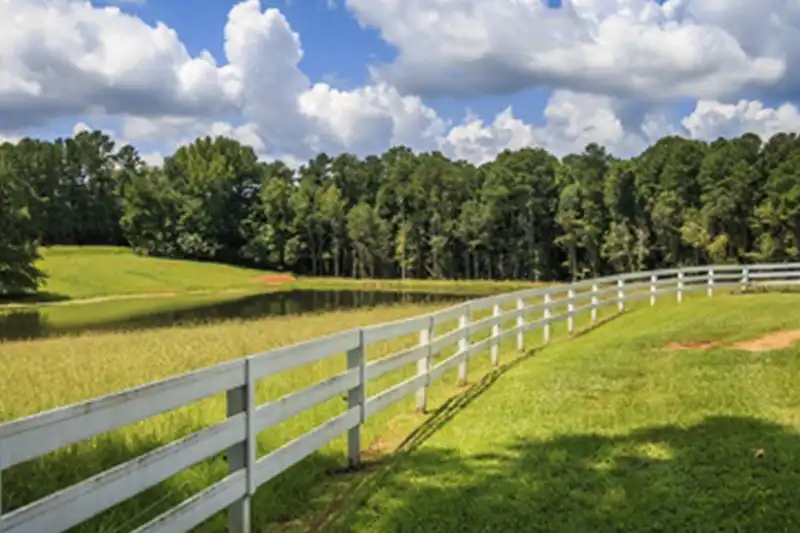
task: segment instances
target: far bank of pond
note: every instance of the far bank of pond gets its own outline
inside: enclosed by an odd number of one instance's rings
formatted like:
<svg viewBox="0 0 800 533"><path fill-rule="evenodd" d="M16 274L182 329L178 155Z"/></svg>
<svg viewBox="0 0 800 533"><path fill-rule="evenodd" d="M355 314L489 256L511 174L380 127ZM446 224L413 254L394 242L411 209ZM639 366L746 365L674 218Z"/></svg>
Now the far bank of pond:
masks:
<svg viewBox="0 0 800 533"><path fill-rule="evenodd" d="M366 290L294 290L234 296L230 294L211 294L162 298L120 300L81 304L0 309L0 342L4 341L43 338L65 334L90 331L106 331L153 328L202 323L210 323L233 319L253 319L271 316L301 314L408 303L441 303L445 305L474 297L478 294L459 294Z"/></svg>

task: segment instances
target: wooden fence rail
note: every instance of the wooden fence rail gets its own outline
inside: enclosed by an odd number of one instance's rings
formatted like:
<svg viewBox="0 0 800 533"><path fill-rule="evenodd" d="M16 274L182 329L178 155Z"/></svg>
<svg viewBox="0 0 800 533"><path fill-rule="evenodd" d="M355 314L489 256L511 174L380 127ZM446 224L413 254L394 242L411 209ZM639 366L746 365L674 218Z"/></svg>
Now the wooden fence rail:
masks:
<svg viewBox="0 0 800 533"><path fill-rule="evenodd" d="M198 525L221 510L228 510L229 533L250 533L250 499L257 488L339 436L347 434L349 463L356 466L361 455L361 426L368 418L413 393L419 410L426 408L426 389L448 371L457 367L459 382L466 382L469 359L488 350L493 366L499 363L498 344L505 339L516 339L517 350L524 351L524 334L541 328L545 344L550 340L550 324L566 320L569 333L574 330L574 316L586 312L596 322L598 309L611 305L624 312L626 302L649 299L650 305L672 293L679 303L689 291L706 291L709 297L719 288L800 284L800 263L750 265L722 265L641 272L592 279L561 286L530 289L465 302L448 309L413 318L351 330L221 364L76 404L0 424L0 484L3 470L77 442L163 413L225 391L228 417L222 421L8 513L0 513L0 533L57 533L68 529L214 455L226 452L229 471L228 476L135 530L139 533L183 532ZM255 399L255 385L258 380L341 353L347 353L347 367L342 373L259 406ZM256 458L256 437L260 432L332 398L346 394L347 410L261 458ZM367 361L366 348L374 343L410 335L419 335L419 344L379 360ZM415 364L416 375L372 396L366 396L366 384L379 376ZM435 337L436 326L458 320L458 328ZM434 356L455 345L458 351L434 365ZM472 334L489 330L489 337L471 344ZM474 321L476 311L492 310L487 317ZM500 325L511 322L514 326L504 331Z"/></svg>

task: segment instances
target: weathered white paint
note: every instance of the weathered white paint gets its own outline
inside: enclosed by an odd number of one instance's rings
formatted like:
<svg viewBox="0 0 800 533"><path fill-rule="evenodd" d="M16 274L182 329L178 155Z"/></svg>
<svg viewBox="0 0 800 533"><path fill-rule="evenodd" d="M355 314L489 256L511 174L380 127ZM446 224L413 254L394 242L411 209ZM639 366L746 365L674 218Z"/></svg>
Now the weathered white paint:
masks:
<svg viewBox="0 0 800 533"><path fill-rule="evenodd" d="M517 314L516 325L518 331L516 345L517 343L517 350L521 352L524 351L524 327L525 321L523 311L525 304L523 298L517 298L516 303Z"/></svg>
<svg viewBox="0 0 800 533"><path fill-rule="evenodd" d="M432 316L426 326L419 331L419 341L420 347L424 352L417 362L417 372L418 376L428 376L431 363L432 354L430 342L433 335L434 322ZM417 410L423 412L427 409L427 387L429 383L426 381L423 386L418 389L417 394ZM370 380L368 375L367 380Z"/></svg>
<svg viewBox="0 0 800 533"><path fill-rule="evenodd" d="M576 300L575 293L575 289L569 289L568 294L568 303L567 307L568 311L567 325L568 333L573 334L574 332L574 316L575 308L574 301Z"/></svg>
<svg viewBox="0 0 800 533"><path fill-rule="evenodd" d="M358 384L351 388L348 392L348 412L358 412L361 423L366 419L365 406L366 384L366 359L364 335L363 330L358 330L358 344L347 352L347 367L348 371L356 370L359 375ZM361 440L360 437L360 424L348 426L348 461L351 467L356 466L360 461Z"/></svg>
<svg viewBox="0 0 800 533"><path fill-rule="evenodd" d="M656 304L656 298L658 279L657 275L653 274L651 277L650 290L651 295L650 298L650 305L653 306Z"/></svg>
<svg viewBox="0 0 800 533"><path fill-rule="evenodd" d="M493 308L493 316L496 320L495 324L492 327L492 338L499 338L501 330L500 321L502 317L501 308L499 304L495 304ZM492 366L497 366L499 363L499 345L494 343L491 347L490 357Z"/></svg>
<svg viewBox="0 0 800 533"><path fill-rule="evenodd" d="M714 286L714 281L715 272L713 268L711 268L708 272L708 279L707 281L708 285L707 292L707 296L709 297L713 296Z"/></svg>
<svg viewBox="0 0 800 533"><path fill-rule="evenodd" d="M547 345L550 341L550 324L548 319L551 317L551 298L550 294L544 294L544 305L543 318L545 322L543 329L543 343Z"/></svg>
<svg viewBox="0 0 800 533"><path fill-rule="evenodd" d="M463 337L459 340L459 352L467 352L469 344L469 332L470 308L468 305L465 310L459 318L459 328L467 331L467 335ZM467 381L468 365L468 361L465 356L459 365L458 370L458 385L465 385Z"/></svg>

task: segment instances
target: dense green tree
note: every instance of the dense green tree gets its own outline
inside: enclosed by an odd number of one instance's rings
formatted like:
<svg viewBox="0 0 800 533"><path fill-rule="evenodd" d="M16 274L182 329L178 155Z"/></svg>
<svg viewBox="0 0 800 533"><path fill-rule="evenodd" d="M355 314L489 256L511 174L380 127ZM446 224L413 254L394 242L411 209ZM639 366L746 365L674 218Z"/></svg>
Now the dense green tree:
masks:
<svg viewBox="0 0 800 533"><path fill-rule="evenodd" d="M30 184L18 175L10 157L14 148L6 144L0 147L0 295L14 295L36 290L43 277L42 272L35 267L35 261L38 257L37 244L37 228L32 219L32 213L37 205L37 199Z"/></svg>
<svg viewBox="0 0 800 533"><path fill-rule="evenodd" d="M778 133L765 142L753 134L709 143L672 136L663 138L634 158L617 159L596 143L560 159L540 147L504 151L493 160L479 166L449 159L439 152L417 153L402 145L368 157L320 154L294 169L279 161L260 162L252 149L232 139L204 137L180 147L159 166L147 166L132 146L116 147L107 134L97 131L51 141L27 139L2 146L2 194L0 265L16 264L12 282L11 268L3 265L3 291L34 289L40 278L34 267L37 244L127 244L142 254L246 264L268 269L290 269L300 274L362 277L576 279L613 272L721 262L800 260L800 140L796 134Z"/></svg>

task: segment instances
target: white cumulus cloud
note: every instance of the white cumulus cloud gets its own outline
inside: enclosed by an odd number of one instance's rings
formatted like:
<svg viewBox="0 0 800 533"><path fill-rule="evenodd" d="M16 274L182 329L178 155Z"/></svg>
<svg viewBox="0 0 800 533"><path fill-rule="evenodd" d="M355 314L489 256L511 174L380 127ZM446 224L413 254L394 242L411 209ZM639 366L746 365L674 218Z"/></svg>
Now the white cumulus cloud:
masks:
<svg viewBox="0 0 800 533"><path fill-rule="evenodd" d="M481 163L507 148L540 145L560 155L581 149L590 142L602 143L617 155L632 155L663 135L677 133L703 138L753 131L762 135L798 128L798 109L791 103L771 108L761 102L800 94L800 10L798 1L769 0L759 3L716 0L668 0L661 5L651 0L563 0L563 9L548 8L543 0L351 0L344 3L363 25L377 28L384 39L398 49L397 61L374 66L372 82L349 90L312 80L298 67L304 55L301 39L278 8L264 8L258 0L243 0L232 7L219 29L224 38L224 57L215 58L206 50L192 56L176 31L163 22L152 25L114 6L98 6L84 0L0 0L0 121L3 138L16 138L51 121L71 119L77 131L95 123L108 124L116 137L144 147L151 162L199 135L227 135L252 146L264 159L280 157L296 163L323 151L333 154L347 151L365 155L402 143L416 150L441 150L451 156ZM453 124L424 101L427 93L482 95L538 86L554 87L539 124L526 123L509 107L489 118L467 113ZM670 117L661 101L697 101L695 110L685 117Z"/></svg>

